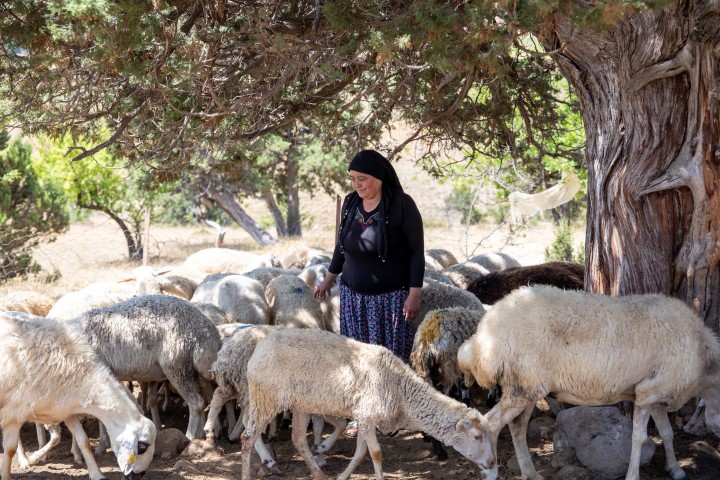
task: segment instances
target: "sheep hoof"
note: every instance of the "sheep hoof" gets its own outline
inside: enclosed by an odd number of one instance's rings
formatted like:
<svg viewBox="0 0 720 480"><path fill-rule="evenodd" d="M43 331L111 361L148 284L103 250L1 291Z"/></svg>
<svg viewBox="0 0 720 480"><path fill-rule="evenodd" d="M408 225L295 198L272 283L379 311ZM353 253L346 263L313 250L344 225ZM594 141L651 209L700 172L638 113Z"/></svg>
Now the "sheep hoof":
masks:
<svg viewBox="0 0 720 480"><path fill-rule="evenodd" d="M270 472L270 474L278 475L282 475L282 472L277 465L277 463L273 462L269 462L265 464L264 463L264 467Z"/></svg>
<svg viewBox="0 0 720 480"><path fill-rule="evenodd" d="M320 468L322 468L328 465L328 463L325 458L321 455L315 455L313 458L316 465Z"/></svg>
<svg viewBox="0 0 720 480"><path fill-rule="evenodd" d="M687 480L687 478L683 469L678 466L674 467L667 471L673 480Z"/></svg>

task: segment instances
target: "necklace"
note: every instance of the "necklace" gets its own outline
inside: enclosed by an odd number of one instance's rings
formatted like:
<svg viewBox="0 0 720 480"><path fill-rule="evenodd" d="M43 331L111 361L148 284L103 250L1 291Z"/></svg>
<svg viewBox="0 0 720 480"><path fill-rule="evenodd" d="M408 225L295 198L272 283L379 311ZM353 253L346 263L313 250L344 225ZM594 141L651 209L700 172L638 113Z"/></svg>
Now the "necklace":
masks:
<svg viewBox="0 0 720 480"><path fill-rule="evenodd" d="M355 213L354 219L358 221L363 231L370 225L376 223L379 217L379 211L378 211L371 215L370 214L366 220L358 207Z"/></svg>

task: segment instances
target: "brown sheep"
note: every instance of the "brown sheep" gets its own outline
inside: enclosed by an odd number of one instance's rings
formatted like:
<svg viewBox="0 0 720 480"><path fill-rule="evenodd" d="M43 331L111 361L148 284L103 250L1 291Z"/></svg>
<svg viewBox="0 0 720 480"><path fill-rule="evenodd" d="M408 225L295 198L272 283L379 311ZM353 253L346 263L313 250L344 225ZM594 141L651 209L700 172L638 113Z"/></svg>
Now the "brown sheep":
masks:
<svg viewBox="0 0 720 480"><path fill-rule="evenodd" d="M492 305L511 292L521 287L531 285L549 285L568 290L584 290L584 265L570 262L548 262L543 264L514 267L484 275L470 283L466 290L472 293L486 305Z"/></svg>

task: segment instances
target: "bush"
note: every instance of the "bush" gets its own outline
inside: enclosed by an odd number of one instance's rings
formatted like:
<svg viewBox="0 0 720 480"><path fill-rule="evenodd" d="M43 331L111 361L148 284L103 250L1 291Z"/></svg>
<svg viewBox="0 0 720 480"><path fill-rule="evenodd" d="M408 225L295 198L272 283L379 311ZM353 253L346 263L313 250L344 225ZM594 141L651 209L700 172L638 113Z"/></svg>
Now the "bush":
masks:
<svg viewBox="0 0 720 480"><path fill-rule="evenodd" d="M555 238L552 244L545 249L545 261L564 261L575 262L584 264L585 260L584 245L582 244L576 249L572 245L573 233L572 227L568 219L563 219L555 230Z"/></svg>

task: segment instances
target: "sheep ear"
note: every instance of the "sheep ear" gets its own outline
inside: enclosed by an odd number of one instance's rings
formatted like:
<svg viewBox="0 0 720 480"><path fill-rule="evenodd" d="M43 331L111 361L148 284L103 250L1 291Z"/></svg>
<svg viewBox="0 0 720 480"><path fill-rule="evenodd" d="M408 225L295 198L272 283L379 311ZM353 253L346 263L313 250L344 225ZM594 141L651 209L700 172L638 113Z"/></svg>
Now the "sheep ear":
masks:
<svg viewBox="0 0 720 480"><path fill-rule="evenodd" d="M463 420L459 420L457 424L456 425L456 432L457 434L461 434L465 432L471 428L472 426L467 421Z"/></svg>
<svg viewBox="0 0 720 480"><path fill-rule="evenodd" d="M133 446L127 442L122 442L118 449L117 456L117 460L121 471L123 472L126 477L132 473L136 457Z"/></svg>

